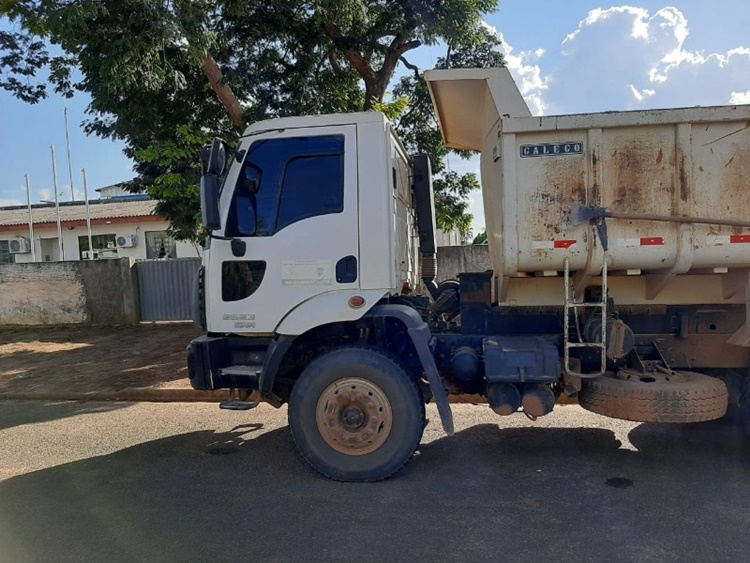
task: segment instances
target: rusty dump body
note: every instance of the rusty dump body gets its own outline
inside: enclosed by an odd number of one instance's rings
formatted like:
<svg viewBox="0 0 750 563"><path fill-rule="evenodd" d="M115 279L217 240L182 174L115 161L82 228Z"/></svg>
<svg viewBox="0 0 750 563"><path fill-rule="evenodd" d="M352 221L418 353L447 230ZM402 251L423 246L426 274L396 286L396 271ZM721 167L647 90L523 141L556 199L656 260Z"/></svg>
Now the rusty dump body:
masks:
<svg viewBox="0 0 750 563"><path fill-rule="evenodd" d="M710 292L722 279L707 279L710 274L735 276L750 269L750 228L718 225L613 219L606 219L608 242L606 252L593 224L576 222L570 212L576 204L599 207L618 212L750 221L750 105L618 112L540 117L532 117L507 69L471 69L428 72L427 78L440 119L444 140L448 146L481 151L481 171L488 238L494 270L505 299L518 276L553 276L562 270L567 257L571 271L587 277L600 275L605 255L612 280L611 291L627 303L646 303L669 289L674 297L663 297L667 303L685 298L677 294L686 291ZM679 280L680 274L692 274L692 281ZM699 285L693 285L698 274L703 275ZM628 275L628 282L616 279Z"/></svg>

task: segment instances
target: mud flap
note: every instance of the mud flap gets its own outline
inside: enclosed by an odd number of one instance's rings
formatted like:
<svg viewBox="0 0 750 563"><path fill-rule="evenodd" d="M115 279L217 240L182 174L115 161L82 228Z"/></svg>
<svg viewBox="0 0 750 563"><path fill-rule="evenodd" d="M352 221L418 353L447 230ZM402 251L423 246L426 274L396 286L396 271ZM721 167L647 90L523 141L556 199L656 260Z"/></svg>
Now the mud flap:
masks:
<svg viewBox="0 0 750 563"><path fill-rule="evenodd" d="M416 350L430 386L441 420L444 431L450 436L454 434L454 425L452 413L448 400L448 394L443 384L429 346L431 334L428 326L416 311L408 306L391 304L375 306L367 313L367 317L389 317L398 319L405 325Z"/></svg>

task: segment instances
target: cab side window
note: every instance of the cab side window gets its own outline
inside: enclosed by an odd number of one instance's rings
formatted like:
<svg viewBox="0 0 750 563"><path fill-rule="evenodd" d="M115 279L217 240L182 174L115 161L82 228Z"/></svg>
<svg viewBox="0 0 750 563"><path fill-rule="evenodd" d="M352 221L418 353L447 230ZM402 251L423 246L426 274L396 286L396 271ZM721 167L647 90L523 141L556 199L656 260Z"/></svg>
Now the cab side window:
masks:
<svg viewBox="0 0 750 563"><path fill-rule="evenodd" d="M325 136L259 140L249 148L235 189L227 227L227 236L270 236L299 221L316 216L342 212L344 208L343 194L344 190L344 138L341 134Z"/></svg>

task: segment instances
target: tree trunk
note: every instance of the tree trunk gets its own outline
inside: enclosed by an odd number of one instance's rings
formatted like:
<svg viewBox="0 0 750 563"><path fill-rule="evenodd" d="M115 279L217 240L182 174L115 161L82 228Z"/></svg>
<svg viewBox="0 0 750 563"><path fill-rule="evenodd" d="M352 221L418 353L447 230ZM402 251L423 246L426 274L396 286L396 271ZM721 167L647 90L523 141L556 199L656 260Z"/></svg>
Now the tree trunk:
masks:
<svg viewBox="0 0 750 563"><path fill-rule="evenodd" d="M383 80L382 77L376 74L371 80L365 81L365 98L363 111L369 111L373 109L374 103L382 103L385 93L386 86L388 82Z"/></svg>
<svg viewBox="0 0 750 563"><path fill-rule="evenodd" d="M223 75L218 65L211 55L206 55L203 62L202 68L212 88L227 111L233 123L238 126L243 127L246 125L243 108L230 87L223 83Z"/></svg>
<svg viewBox="0 0 750 563"><path fill-rule="evenodd" d="M421 45L417 40L408 42L404 42L402 36L398 35L393 41L386 54L383 64L379 70L372 73L371 77L365 79L366 88L365 97L364 111L372 110L373 102L382 103L388 86L392 78L399 60L404 53Z"/></svg>
<svg viewBox="0 0 750 563"><path fill-rule="evenodd" d="M344 49L343 52L345 57L362 78L365 83L365 98L363 111L371 111L374 103L382 103L388 85L393 75L399 59L404 53L421 45L419 40L406 41L408 34L404 32L399 32L395 36L387 50L382 68L376 72L371 66L369 58L365 58L359 53L351 49ZM329 38L336 42L343 38L343 34L337 24L329 23L323 23L322 28Z"/></svg>

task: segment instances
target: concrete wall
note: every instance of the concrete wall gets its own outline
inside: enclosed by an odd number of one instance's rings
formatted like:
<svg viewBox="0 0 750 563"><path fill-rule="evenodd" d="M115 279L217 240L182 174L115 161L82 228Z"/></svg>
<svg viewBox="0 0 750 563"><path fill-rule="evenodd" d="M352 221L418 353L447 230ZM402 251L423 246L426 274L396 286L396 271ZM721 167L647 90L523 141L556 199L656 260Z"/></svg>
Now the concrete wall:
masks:
<svg viewBox="0 0 750 563"><path fill-rule="evenodd" d="M458 274L462 272L483 272L488 270L492 270L492 266L487 245L468 245L464 246L457 246L439 247L437 252L438 270L438 281L442 281L450 279L457 279Z"/></svg>
<svg viewBox="0 0 750 563"><path fill-rule="evenodd" d="M138 322L139 318L135 272L130 259L125 259L76 262L21 263L0 265L0 325L32 325L77 324L109 325L132 324Z"/></svg>
<svg viewBox="0 0 750 563"><path fill-rule="evenodd" d="M146 259L146 251L145 232L150 231L164 231L168 229L169 223L165 221L151 221L145 222L120 223L109 225L92 225L92 235L106 235L135 234L138 240L134 247L117 249L113 257L122 258ZM57 231L56 226L50 227L34 227L34 242L37 262L45 261L42 241L45 241L45 246L51 246L54 251L50 258L53 261L59 260L58 253ZM79 237L88 235L88 229L84 226L63 226L63 261L81 260L78 241ZM199 257L199 252L194 245L186 242L176 241L176 258ZM10 240L16 236L29 237L29 231L28 226L19 225L15 231L6 231L0 232L0 240ZM15 255L15 263L32 262L32 253Z"/></svg>

